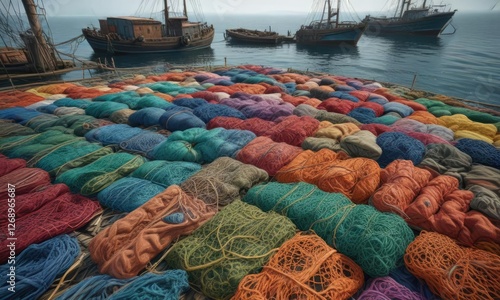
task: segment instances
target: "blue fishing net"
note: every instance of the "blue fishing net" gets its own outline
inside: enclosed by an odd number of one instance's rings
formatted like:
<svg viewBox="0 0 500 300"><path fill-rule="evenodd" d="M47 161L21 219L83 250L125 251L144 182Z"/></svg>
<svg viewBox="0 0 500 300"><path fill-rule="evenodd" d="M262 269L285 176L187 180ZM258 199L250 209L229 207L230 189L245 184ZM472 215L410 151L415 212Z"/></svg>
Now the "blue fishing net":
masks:
<svg viewBox="0 0 500 300"><path fill-rule="evenodd" d="M179 185L196 173L202 169L200 164L189 162L172 162L160 160L153 160L145 163L136 170L129 176L148 180L156 184L164 187L168 187L171 185Z"/></svg>

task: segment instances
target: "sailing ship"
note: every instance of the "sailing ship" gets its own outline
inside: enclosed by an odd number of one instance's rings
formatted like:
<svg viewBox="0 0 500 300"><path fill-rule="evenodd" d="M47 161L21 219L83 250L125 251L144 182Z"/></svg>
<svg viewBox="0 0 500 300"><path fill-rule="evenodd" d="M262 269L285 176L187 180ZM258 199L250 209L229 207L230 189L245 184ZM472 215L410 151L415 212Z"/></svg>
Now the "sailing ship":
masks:
<svg viewBox="0 0 500 300"><path fill-rule="evenodd" d="M227 41L241 43L264 44L272 44L277 45L283 43L286 37L275 32L270 30L268 31L253 30L242 28L236 28L234 29L227 29L224 36Z"/></svg>
<svg viewBox="0 0 500 300"><path fill-rule="evenodd" d="M337 1L337 6L335 11L332 7L331 1L324 1L323 9L320 20L314 20L308 25L304 25L296 32L295 36L297 44L317 45L332 45L347 44L356 45L366 28L366 24L353 21L346 21L340 22L339 17L341 2L340 0Z"/></svg>
<svg viewBox="0 0 500 300"><path fill-rule="evenodd" d="M412 0L399 0L394 17L389 18L385 17L373 17L367 15L363 22L367 24L367 34L375 35L380 34L408 34L417 35L438 36L450 23L456 11L446 10L447 5L432 5L428 6L426 0L420 5L411 7Z"/></svg>
<svg viewBox="0 0 500 300"><path fill-rule="evenodd" d="M92 28L86 28L82 29L83 34L94 51L99 52L103 51L117 54L122 53L126 54L151 53L160 53L186 51L196 50L210 47L214 37L214 30L213 25L208 26L207 23L199 22L191 22L188 20L186 0L183 1L183 12L182 16L178 17L171 16L169 11L168 0L163 0L165 24L151 18L135 17L109 17L106 19L99 19L100 29Z"/></svg>

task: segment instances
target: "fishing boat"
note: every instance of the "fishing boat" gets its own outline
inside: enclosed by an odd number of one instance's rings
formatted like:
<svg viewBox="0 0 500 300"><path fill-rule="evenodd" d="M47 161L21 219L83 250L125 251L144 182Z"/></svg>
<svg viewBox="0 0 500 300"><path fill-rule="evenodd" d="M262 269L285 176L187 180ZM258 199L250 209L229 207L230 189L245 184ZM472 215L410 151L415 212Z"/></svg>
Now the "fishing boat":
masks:
<svg viewBox="0 0 500 300"><path fill-rule="evenodd" d="M412 6L412 0L399 0L394 16L390 18L384 17L374 17L367 15L363 21L367 26L367 34L375 35L380 34L402 34L417 35L438 36L451 22L456 10L447 9L447 5L428 5L426 0L423 1L421 5L416 5Z"/></svg>
<svg viewBox="0 0 500 300"><path fill-rule="evenodd" d="M338 0L336 9L334 10L330 0L324 2L320 20L314 20L308 25L303 25L295 34L297 44L318 45L332 45L347 44L356 45L366 28L366 24L353 21L339 21L339 17L341 2L342 1Z"/></svg>
<svg viewBox="0 0 500 300"><path fill-rule="evenodd" d="M241 43L266 44L280 44L284 42L285 36L281 35L276 32L269 30L270 31L264 30L266 31L253 30L242 28L236 28L234 29L226 29L225 38L227 41Z"/></svg>
<svg viewBox="0 0 500 300"><path fill-rule="evenodd" d="M198 50L199 49L210 47L214 37L214 30L213 25L209 25L205 22L191 22L188 18L186 0L183 1L183 12L181 16L172 16L169 11L168 0L163 0L165 23L151 18L137 17L111 17L99 20L100 29L87 27L82 30L84 36L95 52L107 52L119 54L160 53Z"/></svg>

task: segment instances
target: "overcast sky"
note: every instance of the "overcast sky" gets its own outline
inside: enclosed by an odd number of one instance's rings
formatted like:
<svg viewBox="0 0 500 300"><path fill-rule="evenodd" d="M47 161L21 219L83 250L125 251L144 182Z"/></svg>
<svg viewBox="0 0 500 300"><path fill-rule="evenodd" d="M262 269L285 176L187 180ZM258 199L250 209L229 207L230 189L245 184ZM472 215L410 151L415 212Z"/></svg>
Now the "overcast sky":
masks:
<svg viewBox="0 0 500 300"><path fill-rule="evenodd" d="M158 3L158 7L161 7L161 1L145 0L86 0L82 1L78 0L43 0L48 15L54 16L73 15L101 16L134 15L138 10L141 3ZM274 12L289 13L295 12L302 13L310 11L313 1L303 0L210 0L197 0L201 3L204 14L214 13L218 14L233 13L239 13L254 14ZM433 4L448 3L452 3L454 9L461 11L487 11L497 4L495 11L500 11L500 0L436 0ZM348 2L356 11L365 12L375 12L387 9L394 0L351 0L343 2Z"/></svg>

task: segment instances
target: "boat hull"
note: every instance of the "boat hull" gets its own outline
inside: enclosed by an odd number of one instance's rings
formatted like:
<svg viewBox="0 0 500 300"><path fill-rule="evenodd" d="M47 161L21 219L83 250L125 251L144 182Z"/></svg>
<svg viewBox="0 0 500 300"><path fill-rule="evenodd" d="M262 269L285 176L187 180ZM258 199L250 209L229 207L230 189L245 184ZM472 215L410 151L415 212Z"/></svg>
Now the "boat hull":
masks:
<svg viewBox="0 0 500 300"><path fill-rule="evenodd" d="M326 29L314 29L302 28L296 32L296 44L315 45L336 45L345 44L356 45L366 28L365 24L359 24L359 25L342 28Z"/></svg>
<svg viewBox="0 0 500 300"><path fill-rule="evenodd" d="M226 30L226 37L228 41L233 42L240 43L263 44L267 44L272 45L281 44L283 41L283 37L277 34L270 36L250 36L246 34L233 30ZM265 34L265 32L260 32L261 34ZM256 32L258 31L253 31Z"/></svg>
<svg viewBox="0 0 500 300"><path fill-rule="evenodd" d="M83 33L87 41L95 52L106 52L118 54L130 54L153 53L164 53L177 52L192 51L210 47L214 37L214 31L212 30L201 38L192 40L186 45L182 42L181 37L166 37L161 39L153 40L135 41L137 40L109 40L106 36L93 34L84 28Z"/></svg>
<svg viewBox="0 0 500 300"><path fill-rule="evenodd" d="M451 20L455 12L437 13L414 20L388 20L373 18L369 18L367 22L367 27L366 34L370 35L387 34L410 34L415 35L438 36L451 21Z"/></svg>

